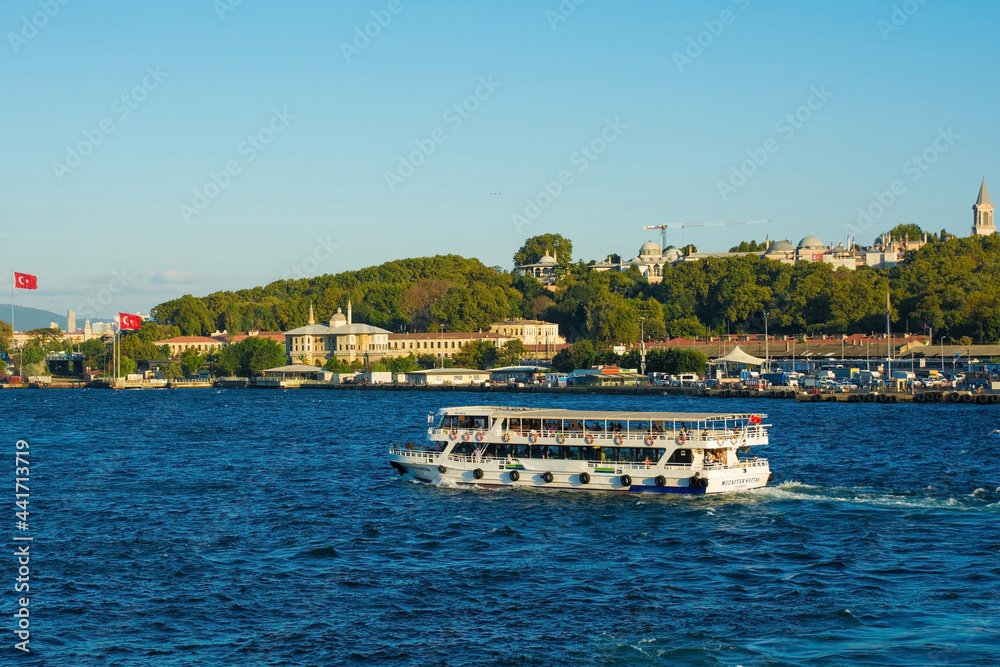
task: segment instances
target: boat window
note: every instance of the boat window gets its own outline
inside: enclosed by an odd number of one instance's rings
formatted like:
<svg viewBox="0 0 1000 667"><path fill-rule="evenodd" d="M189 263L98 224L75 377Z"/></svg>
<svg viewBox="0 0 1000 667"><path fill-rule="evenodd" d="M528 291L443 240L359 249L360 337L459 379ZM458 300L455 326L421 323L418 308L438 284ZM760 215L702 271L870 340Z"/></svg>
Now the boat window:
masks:
<svg viewBox="0 0 1000 667"><path fill-rule="evenodd" d="M605 447L600 449L599 453L599 457L601 461L617 462L619 459L618 447Z"/></svg>
<svg viewBox="0 0 1000 667"><path fill-rule="evenodd" d="M597 461L601 460L602 451L602 447L596 447L593 446L589 447L583 447L583 459L590 461Z"/></svg>
<svg viewBox="0 0 1000 667"><path fill-rule="evenodd" d="M630 432L634 434L639 433L645 433L649 432L650 426L650 422L646 421L630 421L628 424L629 433Z"/></svg>
<svg viewBox="0 0 1000 667"><path fill-rule="evenodd" d="M520 434L522 433L522 428L521 424L522 420L519 418L511 418L508 423L508 427L510 430Z"/></svg>
<svg viewBox="0 0 1000 667"><path fill-rule="evenodd" d="M583 425L581 420L566 420L564 426L564 431L569 432L577 433L583 431Z"/></svg>
<svg viewBox="0 0 1000 667"><path fill-rule="evenodd" d="M573 446L565 446L560 448L562 452L563 456L561 458L572 460L577 460L581 459L581 447Z"/></svg>
<svg viewBox="0 0 1000 667"><path fill-rule="evenodd" d="M486 417L474 417L473 420L473 428L480 429L486 429Z"/></svg>
<svg viewBox="0 0 1000 667"><path fill-rule="evenodd" d="M522 419L522 424L523 428L529 431L533 430L537 432L541 431L541 419Z"/></svg>
<svg viewBox="0 0 1000 667"><path fill-rule="evenodd" d="M692 462L691 449L682 448L684 449L678 449L673 452L667 462L669 463L688 464Z"/></svg>
<svg viewBox="0 0 1000 667"><path fill-rule="evenodd" d="M608 420L607 423L607 429L609 432L622 433L626 431L627 427L627 422L620 421L616 420Z"/></svg>
<svg viewBox="0 0 1000 667"><path fill-rule="evenodd" d="M557 432L562 430L562 420L546 419L542 420L542 424L543 432L548 433L552 433Z"/></svg>
<svg viewBox="0 0 1000 667"><path fill-rule="evenodd" d="M514 445L514 449L513 456L516 458L529 458L529 445L522 444Z"/></svg>
<svg viewBox="0 0 1000 667"><path fill-rule="evenodd" d="M601 432L605 430L605 424L603 421L593 420L585 420L585 429L588 431L592 431Z"/></svg>

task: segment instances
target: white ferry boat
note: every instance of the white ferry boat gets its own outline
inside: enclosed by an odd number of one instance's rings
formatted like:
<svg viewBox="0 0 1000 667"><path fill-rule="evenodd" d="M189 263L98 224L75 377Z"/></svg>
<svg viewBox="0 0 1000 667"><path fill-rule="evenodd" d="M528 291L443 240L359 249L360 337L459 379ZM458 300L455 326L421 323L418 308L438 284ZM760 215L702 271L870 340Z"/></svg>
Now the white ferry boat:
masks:
<svg viewBox="0 0 1000 667"><path fill-rule="evenodd" d="M763 487L773 479L767 460L750 455L751 448L769 443L763 414L605 412L507 407L474 406L444 408L429 417L427 444L397 444L390 447L390 464L401 473L427 482L487 486L513 486L622 492L687 493L717 493Z"/></svg>

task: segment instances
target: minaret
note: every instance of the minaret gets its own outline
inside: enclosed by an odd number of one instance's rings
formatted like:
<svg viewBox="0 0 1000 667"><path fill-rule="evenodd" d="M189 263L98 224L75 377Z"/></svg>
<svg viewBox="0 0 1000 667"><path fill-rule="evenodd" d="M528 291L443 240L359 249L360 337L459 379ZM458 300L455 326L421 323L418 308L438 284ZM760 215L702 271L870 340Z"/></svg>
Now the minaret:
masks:
<svg viewBox="0 0 1000 667"><path fill-rule="evenodd" d="M308 324L311 325L315 324L313 305L311 301L310 305L309 316Z"/></svg>
<svg viewBox="0 0 1000 667"><path fill-rule="evenodd" d="M352 323L352 305L350 299L349 300L347 306L347 325L351 325Z"/></svg>
<svg viewBox="0 0 1000 667"><path fill-rule="evenodd" d="M983 179L977 200L973 206L974 220L972 231L972 236L981 236L996 234L996 229L994 221L994 208L990 200L987 188Z"/></svg>

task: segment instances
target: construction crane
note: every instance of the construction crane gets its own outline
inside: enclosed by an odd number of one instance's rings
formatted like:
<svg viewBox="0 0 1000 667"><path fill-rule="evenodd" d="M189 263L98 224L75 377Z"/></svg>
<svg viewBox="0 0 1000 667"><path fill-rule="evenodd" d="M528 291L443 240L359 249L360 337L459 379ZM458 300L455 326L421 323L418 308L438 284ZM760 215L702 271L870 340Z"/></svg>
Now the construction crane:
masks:
<svg viewBox="0 0 1000 667"><path fill-rule="evenodd" d="M711 222L689 223L671 223L659 225L644 226L642 230L660 230L660 241L661 253L666 247L666 229L687 228L732 225L740 225L766 223L773 222L768 218L767 220L733 221Z"/></svg>

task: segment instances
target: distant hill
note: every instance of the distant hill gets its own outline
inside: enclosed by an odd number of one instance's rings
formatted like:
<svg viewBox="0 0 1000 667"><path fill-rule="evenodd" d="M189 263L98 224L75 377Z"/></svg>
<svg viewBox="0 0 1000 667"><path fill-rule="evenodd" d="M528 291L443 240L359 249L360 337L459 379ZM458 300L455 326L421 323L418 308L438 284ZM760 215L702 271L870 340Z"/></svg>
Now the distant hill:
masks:
<svg viewBox="0 0 1000 667"><path fill-rule="evenodd" d="M68 325L68 318L66 314L60 315L51 311L15 305L14 310L14 323L17 331L21 332L39 328L48 328L52 322L57 324L61 330L65 331ZM9 322L11 315L10 302L0 304L0 320ZM78 330L82 330L85 319L78 316L76 325ZM100 320L91 318L92 323L109 320Z"/></svg>
<svg viewBox="0 0 1000 667"><path fill-rule="evenodd" d="M14 305L14 324L17 331L25 331L38 328L48 328L54 321L64 332L67 326L67 314L60 315L46 310ZM11 308L9 302L0 304L0 318L8 323L11 318Z"/></svg>

